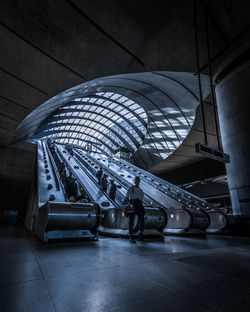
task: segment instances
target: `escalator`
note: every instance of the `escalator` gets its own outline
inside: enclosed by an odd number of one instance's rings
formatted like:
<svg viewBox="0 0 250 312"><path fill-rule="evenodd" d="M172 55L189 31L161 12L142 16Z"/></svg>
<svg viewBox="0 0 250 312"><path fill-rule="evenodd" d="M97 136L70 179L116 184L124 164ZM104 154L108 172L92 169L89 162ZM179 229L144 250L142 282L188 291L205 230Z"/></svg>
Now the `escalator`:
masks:
<svg viewBox="0 0 250 312"><path fill-rule="evenodd" d="M67 164L70 169L77 177L81 181L81 185L85 188L86 192L90 195L92 200L99 204L101 211L101 223L98 230L102 234L114 236L128 236L128 219L125 215L124 210L126 204L126 197L127 187L123 184L118 182L115 176L112 177L118 185L116 197L115 201L111 200L106 192L103 192L97 182L96 175L96 170L95 166L90 166L88 162L81 158L76 151L73 155L68 151L59 145L56 145L56 150ZM147 200L145 207L145 228L144 235L152 237L153 236L161 237L163 229L166 224L166 214L157 203ZM134 229L135 233L138 229L138 223L136 218L135 220Z"/></svg>
<svg viewBox="0 0 250 312"><path fill-rule="evenodd" d="M152 198L157 204L165 209L168 217L167 225L164 230L164 234L175 233L202 233L206 232L211 233L226 232L230 225L234 224L234 218L215 208L202 199L172 184L149 173L123 160L115 158L109 158L95 154L86 153L80 150L75 150L75 152L80 158L80 156L97 169L100 167L104 168L111 176L116 176L118 181L122 181L128 185L126 186L132 185L135 176L140 176L141 180L140 186L151 202Z"/></svg>
<svg viewBox="0 0 250 312"><path fill-rule="evenodd" d="M40 207L48 201L55 201L62 202L66 201L65 193L61 184L57 169L54 162L53 157L51 157L51 153L46 143L42 141L38 141L37 146L38 174L38 207Z"/></svg>
<svg viewBox="0 0 250 312"><path fill-rule="evenodd" d="M37 141L37 152L38 172L37 177L38 181L37 186L37 199L35 202L32 212L32 220L34 224L34 232L37 237L44 242L47 242L52 240L81 239L96 240L98 239L97 230L99 223L100 215L98 206L94 202L84 203L75 203L69 202L62 182L53 155L54 151L50 149L45 141Z"/></svg>

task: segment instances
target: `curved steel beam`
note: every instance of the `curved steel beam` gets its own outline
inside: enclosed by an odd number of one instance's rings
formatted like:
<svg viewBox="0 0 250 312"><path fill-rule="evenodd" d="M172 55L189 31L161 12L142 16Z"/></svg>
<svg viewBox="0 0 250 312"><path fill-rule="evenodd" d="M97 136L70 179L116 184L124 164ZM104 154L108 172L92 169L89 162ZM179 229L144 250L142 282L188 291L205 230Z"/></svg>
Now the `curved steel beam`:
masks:
<svg viewBox="0 0 250 312"><path fill-rule="evenodd" d="M128 110L131 113L136 116L136 117L145 127L147 126L147 122L138 114L136 112L125 105L126 101L123 103L121 103L116 100L104 96L98 95L95 92L93 95L89 96L85 96L80 99L84 99L89 97L94 98L101 99L105 101L109 101L113 103L121 106ZM127 99L132 101L145 111L143 107L142 107L137 103L133 100L127 97L128 96L124 96L120 94L119 93L120 97L126 97ZM70 101L76 103L80 102L82 101ZM116 94L115 92L114 94ZM88 103L90 103L89 101ZM102 105L101 103L100 105ZM131 105L133 105L132 103Z"/></svg>
<svg viewBox="0 0 250 312"><path fill-rule="evenodd" d="M31 131L29 130L36 126L34 126L34 122L39 121L41 118L40 113L41 115L41 112L37 112L33 117L32 120L31 127L25 129L22 133L22 137L24 137ZM56 104L52 103L50 103L50 107L53 106L54 108L54 110L45 117L41 123L40 121L40 125L42 125L44 121L45 120L57 111L57 110L66 105L66 103L63 104L58 107ZM131 99L124 95L117 93L118 94L127 98L130 100L134 101L136 104L143 108L146 114L148 114L147 113L144 108L132 99ZM84 94L84 98L88 97L92 97L93 93L97 98L96 94L91 92L92 93L88 93ZM141 122L144 123L145 123L145 128L147 127L147 123L138 115L137 115ZM110 98L98 95L99 98L105 100L109 99ZM81 98L82 98L82 94L80 93L76 93L75 96ZM114 101L116 100L111 100L120 105L122 103L116 102ZM36 133L37 129L33 132ZM43 112L45 109L46 108L43 108ZM127 106L122 105L125 107ZM117 87L120 88L122 87Z"/></svg>
<svg viewBox="0 0 250 312"><path fill-rule="evenodd" d="M128 142L128 141L123 138L119 133L115 132L115 131L104 124L99 122L100 121L94 121L99 125L100 125L104 127L114 134L114 136L116 136L133 154L134 150ZM35 135L42 131L46 130L50 128L50 125L47 123L39 127ZM50 121L48 121L48 122L61 120L65 120L64 116L57 116L52 118L51 120L52 116L50 116ZM71 116L72 119L79 119L84 120L82 119L89 121L89 119L87 118L77 116L73 117ZM51 124L51 126L64 125L64 126L69 124L67 123L61 123L57 124ZM77 126L77 124L72 123L72 125ZM90 127L88 127L92 129L94 128Z"/></svg>
<svg viewBox="0 0 250 312"><path fill-rule="evenodd" d="M135 97L137 93L138 94L143 98L144 98L153 104L156 108L156 109L159 108L155 105L154 100L153 100L138 90L128 87L113 85L110 83L108 83L107 78L105 82L104 80L102 86L104 88L112 87L114 89L110 92L116 93L117 92L113 90L119 90L117 93L126 97L127 95L125 94L127 90L134 92ZM34 124L35 120L41 120L41 115L35 115L33 121L32 119L30 125L32 126L28 128L22 133L22 137L25 133L30 133L30 131L34 131L35 130L31 130L35 128ZM82 98L82 94L80 89L75 92L74 97L75 98L77 97ZM84 97L89 97L93 96L93 92L89 93L90 94L84 94ZM166 134L164 133L163 132L163 136L164 140L166 138ZM107 99L111 101L114 101L106 97L104 97L105 101ZM146 83L142 81L138 81L140 82L145 84ZM120 104L120 103L115 101L119 106ZM66 103L62 104L60 106L66 105ZM97 92L96 89L94 92ZM153 88L155 88L156 89L154 85ZM99 86L101 86L100 83ZM105 91L108 92L108 91L109 90ZM135 103L139 104L136 102L135 102ZM132 99L133 101L133 96Z"/></svg>
<svg viewBox="0 0 250 312"><path fill-rule="evenodd" d="M148 82L143 80L139 80L134 78L121 78L119 79L135 81L141 83L145 84L155 89L165 95L177 108L181 113L189 126L190 126L190 124L186 116L179 106L173 98L165 91L164 91L156 86ZM160 110L162 109L158 107L158 105L157 104L158 109ZM165 113L163 111L163 113L165 117ZM164 77L166 77L165 75Z"/></svg>
<svg viewBox="0 0 250 312"><path fill-rule="evenodd" d="M97 145L95 145L95 149L96 148L103 153L107 155L110 155L103 149L102 149ZM75 144L69 143L64 143L56 142L56 144L63 145L63 146L68 145L73 145ZM90 143L94 143L87 140L84 140L85 141L83 142ZM61 137L64 139L71 139L68 137ZM78 148L83 148L82 146L78 146ZM58 138L55 138L55 142L57 139ZM58 139L60 139L59 136ZM80 141L84 141L82 140L80 140ZM73 146L75 147L77 146Z"/></svg>
<svg viewBox="0 0 250 312"><path fill-rule="evenodd" d="M111 121L113 123L119 128L120 128L125 135L132 141L137 148L140 146L139 142L132 136L130 132L118 123L110 118L110 117L105 116L105 114L95 112L91 112L91 114L98 116L101 116L107 120ZM68 110L60 110L59 108L59 110L49 117L48 120L53 121L55 120L52 118L58 117L62 117L60 118L64 120L67 119L75 119L78 117L78 119L82 119L82 117L77 116L54 116L54 115L63 113L68 112L72 112L72 110L66 111ZM90 111L88 110L80 109L82 110L78 110L78 112L90 113ZM95 121L94 118L92 121L96 122ZM88 120L90 120L89 118ZM48 122L47 120L46 122Z"/></svg>
<svg viewBox="0 0 250 312"><path fill-rule="evenodd" d="M111 87L116 89L132 91L133 92L140 95L140 96L144 98L148 101L154 106L161 112L168 122L174 133L175 133L175 131L172 124L170 122L163 111L162 113L161 110L155 102L147 96L141 92L137 90L135 90L130 87L119 86L115 85L116 86L106 83L108 84L103 84L104 87ZM166 144L168 147L168 143L165 138L165 135L162 135L162 134L159 128L159 130L162 136L163 137ZM149 155L150 155L150 153L145 144L145 147ZM180 141L177 135L176 136L177 139L180 143ZM119 92L116 93L120 94ZM156 127L158 128L157 125ZM114 92L113 90L112 92ZM124 96L126 96L125 94ZM138 150L139 152L139 149Z"/></svg>
<svg viewBox="0 0 250 312"><path fill-rule="evenodd" d="M136 79L130 78L119 78L123 80L135 81L141 83L142 83L151 87L157 90L162 93L174 103L174 104L179 110L187 122L190 127L190 124L185 115L179 107L177 103L165 92L155 86L150 84L150 83ZM170 125L176 136L179 142L181 142L179 138L179 136L177 132L175 131L174 127L167 116L166 115L164 111L154 102L153 102L154 104L157 108L163 115L166 119Z"/></svg>
<svg viewBox="0 0 250 312"><path fill-rule="evenodd" d="M83 142L90 143L96 143L90 140L87 140L75 137L65 136L57 136L54 138L53 136L52 139L58 138L57 139L67 138L68 139L79 140ZM107 144L106 144L102 141L98 139L96 139L101 145L105 145L108 150L112 153L114 153L114 149L113 149ZM45 137L52 134L56 134L55 133L54 131L50 133L48 132L49 134L42 136L39 138ZM60 131L57 133L68 133L66 132L60 132ZM88 137L92 138L91 136L87 135Z"/></svg>
<svg viewBox="0 0 250 312"><path fill-rule="evenodd" d="M156 150L160 158L161 158L160 152L158 148L157 149L156 141L152 134L154 133L150 133L150 129L148 132L148 134L150 137L154 146L155 146L155 150ZM155 126L157 126L153 120L152 121ZM169 149L168 143L167 146Z"/></svg>
<svg viewBox="0 0 250 312"><path fill-rule="evenodd" d="M36 136L38 136L42 133L46 133L45 130L51 130L51 132L54 127L69 126L81 126L78 124L70 123L64 124L66 123L61 123L57 124L51 124L45 125L42 131L38 132ZM97 130L93 127L85 126L81 125L82 128L89 129L93 130L99 133L109 140L111 142L118 147L120 146L118 142L117 142L112 138L105 133L101 132L102 131ZM66 131L79 133L84 134L86 133L82 131L70 130L71 129L66 130L61 129L59 130L54 130L57 131Z"/></svg>
<svg viewBox="0 0 250 312"><path fill-rule="evenodd" d="M195 95L195 93L184 84L176 79L167 75L157 72L153 71L152 73L156 75L158 75L162 77L164 77L175 82L180 85L185 89L199 102L199 98Z"/></svg>
<svg viewBox="0 0 250 312"><path fill-rule="evenodd" d="M135 131L142 140L144 136L142 132L127 118L123 115L108 107L99 105L98 104L81 101L81 102L77 104L70 102L66 105L64 106L79 105L88 105L92 107L100 108L108 110L108 111L117 115L121 118L126 121L126 123L130 125ZM62 107L59 109L63 111L63 112L67 111L68 112L81 112L82 110L83 109L75 108L71 108L73 109L67 108L69 109L65 109ZM87 111L90 113L97 113L94 111Z"/></svg>
<svg viewBox="0 0 250 312"><path fill-rule="evenodd" d="M67 130L63 129L59 130L52 130L52 129L46 132L44 131L38 133L35 138L38 139L54 133L76 133L84 135L87 135L91 137L92 136L84 132L73 130ZM117 147L121 146L115 141L107 136L105 136L111 143ZM103 133L100 131L94 130L96 131L101 134ZM98 139L100 140L99 137L95 137Z"/></svg>
<svg viewBox="0 0 250 312"><path fill-rule="evenodd" d="M172 129L175 134L175 131L172 124L169 122L168 117L166 117L165 113L161 111L161 110L155 102L154 104L154 101L141 92L137 90L135 90L129 87L120 86L116 86L108 84L104 84L101 86L106 87L111 87L113 88L127 90L131 92L131 91L138 94L142 97L143 97L147 100L161 112L168 122ZM176 136L177 139L180 143L180 141L177 135ZM167 141L165 141L166 143L167 145ZM118 94L120 94L119 91ZM122 77L121 79L123 79ZM114 92L113 90L112 92Z"/></svg>
<svg viewBox="0 0 250 312"><path fill-rule="evenodd" d="M143 98L144 98L148 101L154 106L158 109L157 105L154 102L154 101L141 92L130 87L119 86L110 84L108 83L104 83L102 86L106 88L108 88L109 87L120 90L117 93L126 97L122 91L126 90L131 92L132 91L133 93L138 94ZM79 92L75 92L77 93L73 96L76 97L77 97L81 98L82 94ZM92 91L91 93L85 94L84 97L90 97L93 95ZM26 129L25 133L27 133L33 126L28 129ZM40 119L40 116L37 116L39 117L32 121L35 121L37 119ZM63 106L62 104L57 110L61 107ZM112 90L113 94L114 93L116 92ZM148 150L146 151L149 153L150 153ZM165 135L162 136L165 138ZM167 145L167 141L165 141L166 143ZM137 104L139 105L138 102ZM56 109L54 112L55 113ZM105 99L107 99L106 97ZM66 105L65 103L64 105ZM24 136L24 133L23 134Z"/></svg>

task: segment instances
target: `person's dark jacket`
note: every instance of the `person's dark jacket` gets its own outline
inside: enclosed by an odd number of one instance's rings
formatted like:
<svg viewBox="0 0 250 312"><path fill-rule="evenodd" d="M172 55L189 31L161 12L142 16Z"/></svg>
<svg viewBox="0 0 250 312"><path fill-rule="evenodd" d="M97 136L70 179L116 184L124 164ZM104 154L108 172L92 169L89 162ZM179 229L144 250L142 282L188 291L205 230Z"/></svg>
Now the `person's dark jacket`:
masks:
<svg viewBox="0 0 250 312"><path fill-rule="evenodd" d="M101 186L103 191L107 191L107 178L105 177L103 177L101 181Z"/></svg>
<svg viewBox="0 0 250 312"><path fill-rule="evenodd" d="M97 180L98 178L98 183L100 183L102 176L103 173L102 170L98 170L96 174Z"/></svg>
<svg viewBox="0 0 250 312"><path fill-rule="evenodd" d="M68 186L68 190L67 194L68 192L68 197L74 196L76 199L77 195L77 186L76 182L72 179L69 183Z"/></svg>
<svg viewBox="0 0 250 312"><path fill-rule="evenodd" d="M116 193L116 184L115 183L111 184L111 186L109 192L109 196L111 199L115 199Z"/></svg>

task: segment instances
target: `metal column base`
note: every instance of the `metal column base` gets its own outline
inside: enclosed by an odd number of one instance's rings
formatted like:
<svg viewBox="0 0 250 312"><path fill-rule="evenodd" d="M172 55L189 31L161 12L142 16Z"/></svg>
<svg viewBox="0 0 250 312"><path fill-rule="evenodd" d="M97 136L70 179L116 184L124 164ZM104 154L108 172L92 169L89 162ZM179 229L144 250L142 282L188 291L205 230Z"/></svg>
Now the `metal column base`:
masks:
<svg viewBox="0 0 250 312"><path fill-rule="evenodd" d="M64 240L71 239L78 239L91 240L98 241L99 236L96 232L96 234L91 233L89 230L57 230L53 231L49 231L44 233L44 236L42 240L47 243L48 243L49 240L61 240L66 239Z"/></svg>

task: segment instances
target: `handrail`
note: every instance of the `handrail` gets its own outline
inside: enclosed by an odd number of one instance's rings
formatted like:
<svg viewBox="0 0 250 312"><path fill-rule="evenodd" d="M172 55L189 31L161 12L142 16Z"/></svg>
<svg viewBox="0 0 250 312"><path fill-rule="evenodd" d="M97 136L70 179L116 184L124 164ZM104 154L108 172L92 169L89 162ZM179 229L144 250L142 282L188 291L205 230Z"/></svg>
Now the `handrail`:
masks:
<svg viewBox="0 0 250 312"><path fill-rule="evenodd" d="M166 194L166 193L160 189L157 190L161 191L165 195L178 202L190 211L194 211L194 212L198 210L205 212L205 207L201 207L203 205L195 203L196 207L191 207L195 204L192 203L194 197L203 202L206 202L199 198L194 195L192 199L192 194L185 191L172 184L153 175L145 171L144 170L124 161L119 159L120 160L114 158L110 159L116 166L118 164L116 163L121 163L124 167L122 168L133 175L135 175L134 171L127 168L125 167L129 167L133 168L137 171L139 171L150 178L152 178L159 183L159 182L163 182L165 187L171 187L173 190L168 191L171 192ZM95 158L91 155L86 156L94 162L103 167L103 164L99 160ZM152 186L155 186L150 181L146 180L142 177L143 181L148 184ZM181 192L185 194L185 199L184 196L180 198ZM149 194L148 197L150 198ZM209 205L208 203L205 204ZM169 194L172 193L174 194Z"/></svg>
<svg viewBox="0 0 250 312"><path fill-rule="evenodd" d="M122 187L129 187L130 185L129 183L125 181L117 175L113 174L115 173L109 169L107 169L102 167L104 172L106 172L121 184L124 186ZM87 156L85 157L87 157L97 165L100 166L102 165L98 160L93 158L89 155ZM80 154L79 157L81 157L82 161L86 162L84 161L86 160L84 160L82 155ZM77 154L79 154L78 152L77 152L76 150Z"/></svg>
<svg viewBox="0 0 250 312"><path fill-rule="evenodd" d="M180 201L186 208L190 209L189 205L194 205L193 200L198 202L194 204L196 205L195 206L201 210L205 210L206 207L213 208L214 210L214 207L203 199L195 195L184 190L179 187L152 174L140 168L139 168L132 164L120 159L119 160L114 158L111 160L122 163L123 166L130 167L136 170L136 171L140 171L142 175L146 175L148 177L161 184L169 189L169 193L170 192L174 194L166 194L169 196L173 199L177 201L182 199L176 197L176 196L180 196L181 194L185 196L185 197L181 198L186 200L184 201L188 201L188 203L184 203ZM147 184L153 185L150 181L144 180L143 176L142 178ZM130 169L126 168L127 171L132 173ZM159 191L163 192L164 193L160 188ZM195 208L190 207L192 208L191 210Z"/></svg>
<svg viewBox="0 0 250 312"><path fill-rule="evenodd" d="M135 169L142 172L144 174L148 176L158 182L162 184L166 184L164 185L168 187L175 188L178 192L182 192L189 196L195 198L193 199L198 200L208 205L208 203L203 199L197 196L196 195L189 192L171 183L156 176L151 173L144 170L136 166L121 159L117 160L117 161L121 162L125 165ZM148 181L147 183L149 183Z"/></svg>
<svg viewBox="0 0 250 312"><path fill-rule="evenodd" d="M64 160L67 167L69 171L74 172L74 168L70 165L67 159L63 153L58 148L58 152L61 158ZM76 178L78 182L81 187L82 188L83 188L90 199L93 200L93 198L91 194L86 187L75 173Z"/></svg>
<svg viewBox="0 0 250 312"><path fill-rule="evenodd" d="M63 191L66 201L67 201L67 194L65 188L65 187L61 179L60 174L59 175L59 179L62 191ZM59 153L55 147L55 154L58 158L60 157L59 161L61 164L62 159L60 155L59 154ZM56 160L54 160L56 168L57 168L57 165L55 161ZM52 154L53 160L54 158ZM59 172L58 169L57 170L57 172Z"/></svg>
<svg viewBox="0 0 250 312"><path fill-rule="evenodd" d="M57 167L56 166L54 159L48 146L46 142L43 142L45 146L47 153L49 157L52 169L54 174L56 185L57 192L58 191L60 191L60 178Z"/></svg>
<svg viewBox="0 0 250 312"><path fill-rule="evenodd" d="M124 188L128 188L131 184L128 182L123 178L116 174L111 170L106 168L103 168L103 171L108 173L112 178L120 183ZM96 165L104 167L103 166L98 160L94 158L90 155L86 155L86 158L87 156L89 160L93 161ZM154 201L155 203L155 200L147 194L146 193L146 197L151 201ZM81 158L83 162L87 162L83 159L83 156L77 151L75 151ZM162 205L158 203L158 205L161 209L162 208L164 207ZM148 205L145 201L145 205L147 206ZM153 207L151 206L150 206L151 208Z"/></svg>
<svg viewBox="0 0 250 312"><path fill-rule="evenodd" d="M91 175L85 167L87 167L82 164L81 160L79 160L78 155L75 155L75 159L77 163L81 166L81 169L85 171L85 172L92 181L100 188L99 184L96 181L92 175L91 177ZM109 199L112 203L113 204L115 205L113 206L118 206L116 202L111 199L108 194L109 193L103 192L104 193L109 197ZM121 192L117 191L121 194L122 196Z"/></svg>

